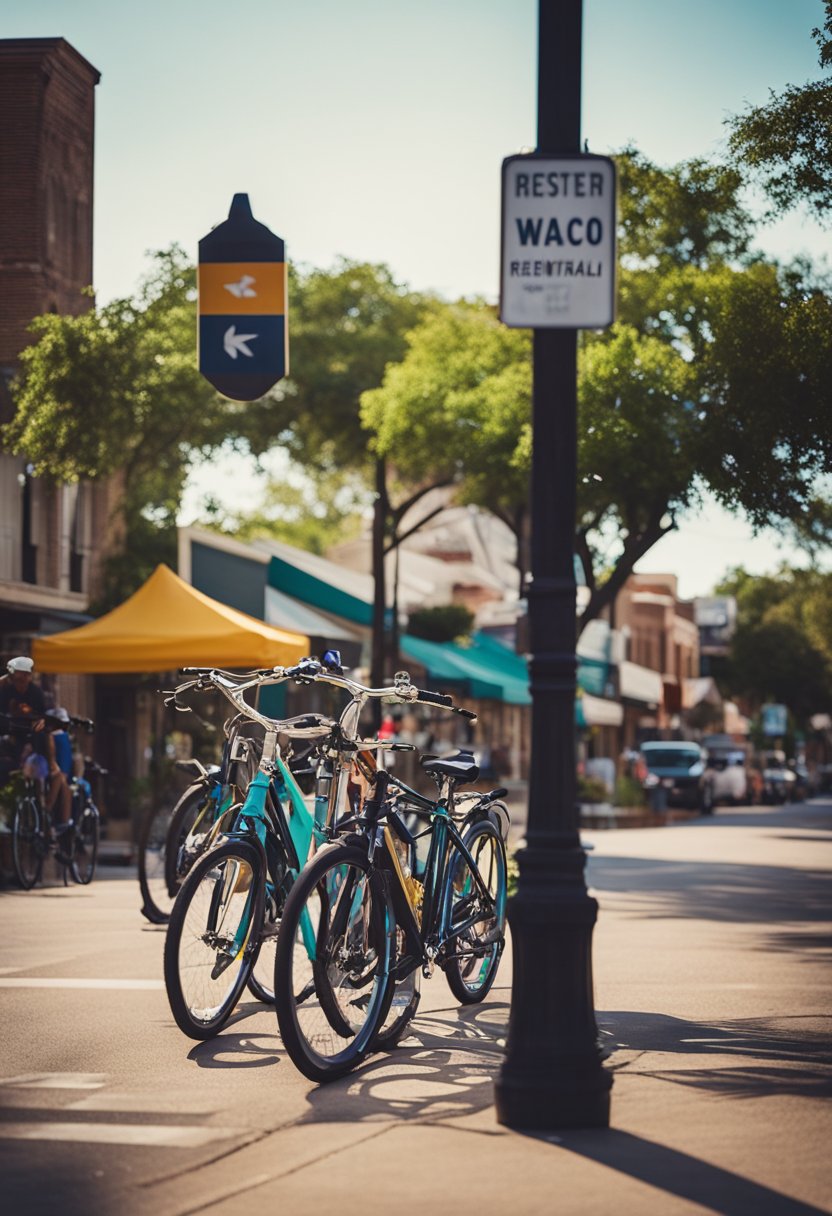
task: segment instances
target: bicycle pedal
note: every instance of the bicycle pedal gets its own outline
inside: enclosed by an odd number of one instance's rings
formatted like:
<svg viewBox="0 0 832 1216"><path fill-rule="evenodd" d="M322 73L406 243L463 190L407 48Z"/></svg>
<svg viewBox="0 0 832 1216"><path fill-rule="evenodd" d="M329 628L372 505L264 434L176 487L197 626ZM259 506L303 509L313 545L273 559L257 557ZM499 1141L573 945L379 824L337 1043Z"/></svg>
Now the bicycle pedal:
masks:
<svg viewBox="0 0 832 1216"><path fill-rule="evenodd" d="M211 973L211 980L217 980L223 973L234 961L234 956L223 953L218 956Z"/></svg>

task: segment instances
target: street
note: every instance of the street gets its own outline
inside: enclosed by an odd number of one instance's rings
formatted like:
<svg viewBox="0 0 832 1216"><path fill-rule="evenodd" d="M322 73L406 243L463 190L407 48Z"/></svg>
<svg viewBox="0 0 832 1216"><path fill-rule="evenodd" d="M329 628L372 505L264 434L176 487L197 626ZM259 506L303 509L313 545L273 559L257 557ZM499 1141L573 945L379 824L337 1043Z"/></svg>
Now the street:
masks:
<svg viewBox="0 0 832 1216"><path fill-rule="evenodd" d="M441 974L423 983L422 1005L408 1040L390 1056L375 1057L346 1080L318 1089L297 1073L280 1046L273 1012L247 997L229 1027L214 1040L200 1045L181 1036L169 1012L160 973L164 930L142 922L134 871L104 866L92 886L0 891L4 930L0 972L4 1047L0 1098L3 1210L15 1214L166 1216L282 1208L292 1212L388 1213L408 1203L433 1204L458 1213L732 1213L811 1213L832 1211L830 997L832 800L775 808L719 808L713 818L645 830L589 832L588 885L601 903L593 950L598 1025L615 1075L610 1129L527 1137L496 1124L491 1090L509 1012L510 951L494 988L481 1006L458 1008Z"/></svg>

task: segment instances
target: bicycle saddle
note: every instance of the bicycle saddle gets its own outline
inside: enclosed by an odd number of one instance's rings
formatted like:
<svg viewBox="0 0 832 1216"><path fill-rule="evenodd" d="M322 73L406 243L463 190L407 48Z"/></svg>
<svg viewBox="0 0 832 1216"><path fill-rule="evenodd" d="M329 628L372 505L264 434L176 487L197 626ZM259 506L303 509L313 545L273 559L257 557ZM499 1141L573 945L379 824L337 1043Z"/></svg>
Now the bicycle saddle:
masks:
<svg viewBox="0 0 832 1216"><path fill-rule="evenodd" d="M449 777L458 781L475 781L479 775L479 768L471 751L460 750L456 753L443 758L423 759L422 766L425 772Z"/></svg>

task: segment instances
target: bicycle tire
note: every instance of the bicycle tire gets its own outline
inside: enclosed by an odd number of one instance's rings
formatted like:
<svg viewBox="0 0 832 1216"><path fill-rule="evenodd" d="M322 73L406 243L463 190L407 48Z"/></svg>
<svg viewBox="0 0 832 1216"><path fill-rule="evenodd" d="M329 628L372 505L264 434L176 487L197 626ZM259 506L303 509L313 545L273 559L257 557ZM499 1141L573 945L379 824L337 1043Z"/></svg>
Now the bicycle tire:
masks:
<svg viewBox="0 0 832 1216"><path fill-rule="evenodd" d="M170 917L164 952L164 977L171 1010L179 1028L190 1037L203 1041L218 1033L230 1017L246 985L259 938L264 902L264 877L262 855L255 846L244 840L226 840L196 861L179 890ZM241 927L245 931L241 947L233 954L226 947L233 943Z"/></svg>
<svg viewBox="0 0 832 1216"><path fill-rule="evenodd" d="M46 846L41 826L41 814L35 799L29 796L22 796L16 802L12 830L12 856L14 872L20 886L25 890L31 889L38 881L41 875Z"/></svg>
<svg viewBox="0 0 832 1216"><path fill-rule="evenodd" d="M100 834L100 822L97 810L88 806L83 811L79 822L75 824L71 868L73 880L82 885L88 885L92 880L96 871Z"/></svg>
<svg viewBox="0 0 832 1216"><path fill-rule="evenodd" d="M175 897L185 873L177 875L175 858L190 826L196 816L208 791L203 781L188 787L171 810L164 808L150 809L143 822L138 847L138 875L143 904L140 912L152 923L163 924L168 922Z"/></svg>
<svg viewBox="0 0 832 1216"><path fill-rule="evenodd" d="M464 948L483 952L461 958L451 957L444 967L446 979L453 994L461 1004L473 1004L482 1001L494 983L502 954L507 888L507 869L505 845L501 834L491 821L483 820L473 824L463 835L463 840L496 906L496 913L471 926L457 941ZM464 919L475 909L478 896L469 866L458 852L448 871L452 903L451 918ZM483 872L482 854L487 842L490 853L488 872ZM500 939L488 941L497 931Z"/></svg>
<svg viewBox="0 0 832 1216"><path fill-rule="evenodd" d="M421 975L419 969L415 968L406 979L394 983L392 996L387 1013L380 1027L373 1036L371 1047L372 1051L389 1051L396 1047L404 1036L418 1009L421 997ZM400 929L397 933L400 939L403 935ZM397 941L397 955L400 948Z"/></svg>
<svg viewBox="0 0 832 1216"><path fill-rule="evenodd" d="M274 980L276 946L276 936L263 937L258 947L257 953L253 960L247 983L248 990L254 998L264 1004L271 1006L275 1005Z"/></svg>
<svg viewBox="0 0 832 1216"><path fill-rule="evenodd" d="M346 842L336 842L320 850L301 873L287 897L277 943L274 984L277 1019L284 1047L297 1068L309 1079L321 1083L339 1078L354 1069L373 1048L374 1035L387 1013L392 995L389 973L395 961L395 940L393 912L381 872L370 866L365 848ZM309 938L314 936L314 960L304 939L304 925Z"/></svg>

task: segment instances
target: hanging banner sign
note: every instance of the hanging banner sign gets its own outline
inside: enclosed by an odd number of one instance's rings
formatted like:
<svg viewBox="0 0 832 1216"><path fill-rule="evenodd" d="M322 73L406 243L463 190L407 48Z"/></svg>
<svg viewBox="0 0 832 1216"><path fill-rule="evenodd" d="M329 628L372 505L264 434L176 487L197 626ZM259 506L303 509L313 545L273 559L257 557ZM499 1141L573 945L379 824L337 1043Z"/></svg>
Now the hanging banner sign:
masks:
<svg viewBox="0 0 832 1216"><path fill-rule="evenodd" d="M222 394L237 401L252 401L261 397L288 373L288 312L285 242L253 218L247 194L235 193L227 219L199 241L198 290L198 370Z"/></svg>
<svg viewBox="0 0 832 1216"><path fill-rule="evenodd" d="M529 154L509 157L503 161L500 317L507 326L530 328L605 328L614 322L616 281L616 179L614 162L610 158L588 154L566 156Z"/></svg>

